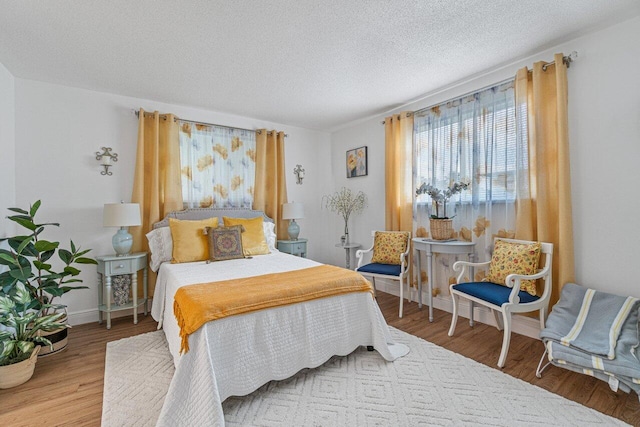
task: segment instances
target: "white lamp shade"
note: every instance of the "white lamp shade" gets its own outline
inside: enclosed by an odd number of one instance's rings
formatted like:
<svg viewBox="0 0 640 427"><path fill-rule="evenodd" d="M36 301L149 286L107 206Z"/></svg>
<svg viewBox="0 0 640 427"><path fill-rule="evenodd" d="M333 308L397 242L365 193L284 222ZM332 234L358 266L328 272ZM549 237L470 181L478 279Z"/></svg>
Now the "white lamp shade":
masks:
<svg viewBox="0 0 640 427"><path fill-rule="evenodd" d="M105 204L103 212L103 226L108 227L118 227L137 226L141 225L140 207L138 203L113 203L109 204Z"/></svg>
<svg viewBox="0 0 640 427"><path fill-rule="evenodd" d="M292 203L287 203L283 204L283 209L282 213L283 215L283 219L299 219L304 218L304 208L302 203L294 202L290 202Z"/></svg>

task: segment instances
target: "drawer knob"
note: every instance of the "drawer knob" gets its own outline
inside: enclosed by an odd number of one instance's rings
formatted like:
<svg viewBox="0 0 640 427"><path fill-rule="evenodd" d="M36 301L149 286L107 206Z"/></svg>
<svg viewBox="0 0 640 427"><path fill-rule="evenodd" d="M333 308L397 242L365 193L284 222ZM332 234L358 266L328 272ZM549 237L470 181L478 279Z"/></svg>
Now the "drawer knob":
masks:
<svg viewBox="0 0 640 427"><path fill-rule="evenodd" d="M119 268L124 268L124 265L122 264L120 264L116 267Z"/></svg>

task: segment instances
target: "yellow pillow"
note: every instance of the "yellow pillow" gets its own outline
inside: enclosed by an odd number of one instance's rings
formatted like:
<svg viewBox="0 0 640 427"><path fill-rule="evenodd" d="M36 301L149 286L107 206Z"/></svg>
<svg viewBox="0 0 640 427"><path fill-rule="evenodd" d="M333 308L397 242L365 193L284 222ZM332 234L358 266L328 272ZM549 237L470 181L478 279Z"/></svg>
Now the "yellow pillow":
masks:
<svg viewBox="0 0 640 427"><path fill-rule="evenodd" d="M242 240L243 252L245 256L249 256L265 254L269 254L270 252L265 238L263 226L263 218L259 217L247 219L248 218L239 218L223 217L224 225L226 227L237 225L241 225L245 227L245 231L242 235Z"/></svg>
<svg viewBox="0 0 640 427"><path fill-rule="evenodd" d="M172 258L171 263L181 263L208 260L209 256L207 237L203 232L205 227L217 227L218 223L218 217L193 221L189 220L178 220L173 218L169 218L169 225L173 243Z"/></svg>
<svg viewBox="0 0 640 427"><path fill-rule="evenodd" d="M538 242L529 244L513 243L500 240L496 240L493 254L491 259L489 271L486 277L487 281L503 285L506 284L505 279L510 274L518 274L531 275L537 273L541 249L541 244ZM536 295L536 284L534 280L522 280L520 289L532 295Z"/></svg>
<svg viewBox="0 0 640 427"><path fill-rule="evenodd" d="M396 265L400 265L400 255L407 250L408 232L380 232L375 232L373 254L371 262L374 263L378 263Z"/></svg>

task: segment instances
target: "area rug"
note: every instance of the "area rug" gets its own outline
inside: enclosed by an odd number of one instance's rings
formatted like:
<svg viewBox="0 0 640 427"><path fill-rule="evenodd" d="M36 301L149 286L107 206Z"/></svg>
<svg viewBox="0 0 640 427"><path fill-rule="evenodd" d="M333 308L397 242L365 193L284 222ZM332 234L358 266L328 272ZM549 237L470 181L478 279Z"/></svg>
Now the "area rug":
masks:
<svg viewBox="0 0 640 427"><path fill-rule="evenodd" d="M334 357L317 369L306 369L285 381L272 381L248 396L228 398L223 404L226 426L513 426L552 425L557 426L628 425L618 420L532 385L399 330L391 328L392 338L412 348L408 355L393 362L387 362L375 352L362 348L345 357ZM102 426L154 426L174 371L172 360L162 330L108 343L106 357Z"/></svg>

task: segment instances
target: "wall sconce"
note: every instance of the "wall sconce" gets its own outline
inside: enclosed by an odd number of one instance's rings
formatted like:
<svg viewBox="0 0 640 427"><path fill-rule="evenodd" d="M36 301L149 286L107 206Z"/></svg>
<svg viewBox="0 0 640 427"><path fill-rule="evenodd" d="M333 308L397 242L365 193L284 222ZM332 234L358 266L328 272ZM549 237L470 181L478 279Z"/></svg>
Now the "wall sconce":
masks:
<svg viewBox="0 0 640 427"><path fill-rule="evenodd" d="M108 168L112 166L112 162L117 162L118 158L116 153L111 152L112 148L110 147L100 147L104 152L96 152L96 160L101 161L101 166L105 169L101 173L101 175L107 175L111 176L112 172Z"/></svg>
<svg viewBox="0 0 640 427"><path fill-rule="evenodd" d="M302 168L302 165L298 164L297 164L294 170L294 174L296 175L296 180L297 178L296 184L302 184L303 179L305 176L305 169Z"/></svg>

